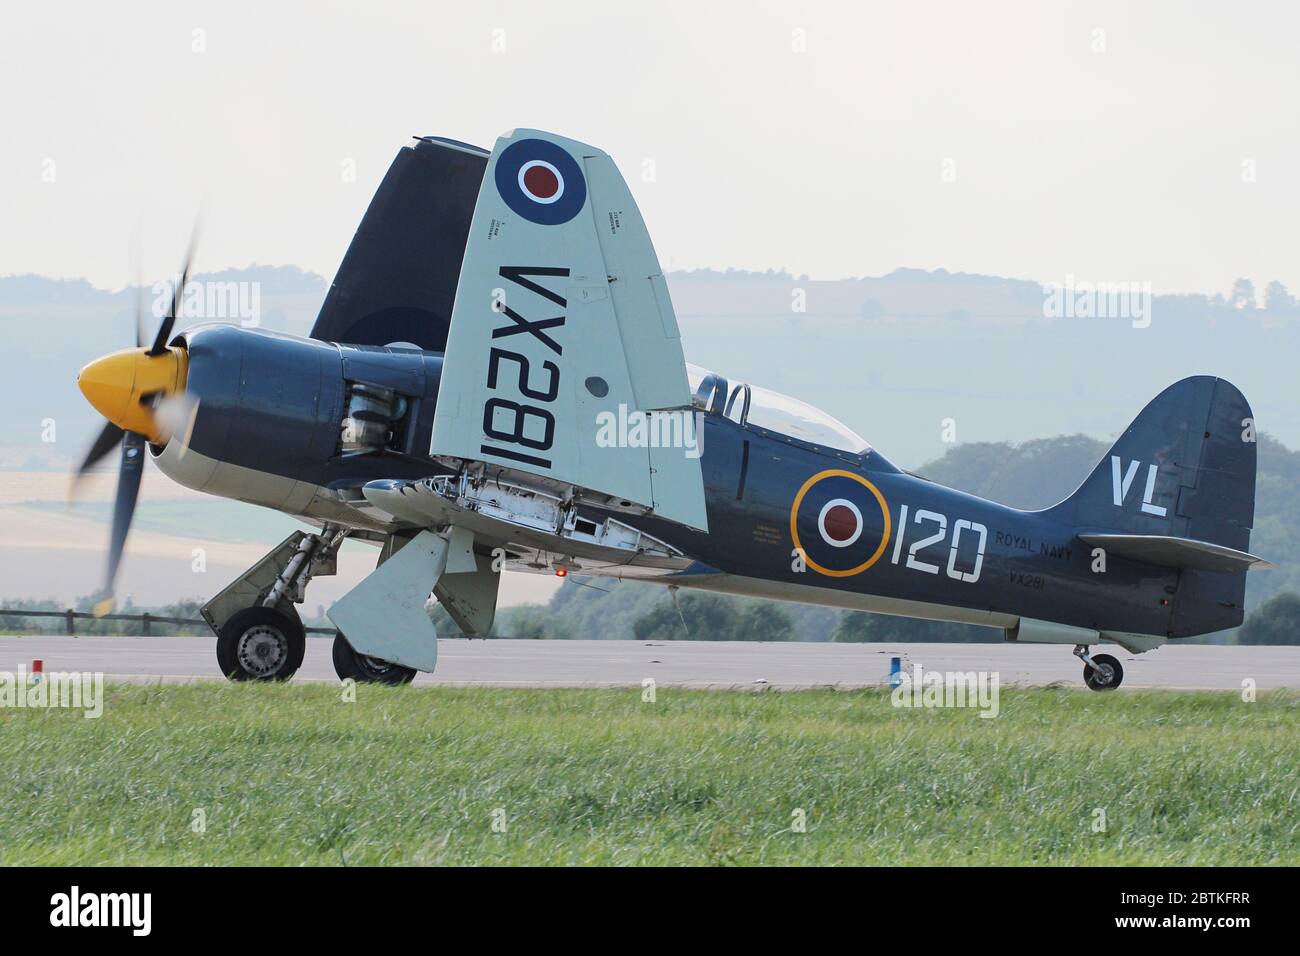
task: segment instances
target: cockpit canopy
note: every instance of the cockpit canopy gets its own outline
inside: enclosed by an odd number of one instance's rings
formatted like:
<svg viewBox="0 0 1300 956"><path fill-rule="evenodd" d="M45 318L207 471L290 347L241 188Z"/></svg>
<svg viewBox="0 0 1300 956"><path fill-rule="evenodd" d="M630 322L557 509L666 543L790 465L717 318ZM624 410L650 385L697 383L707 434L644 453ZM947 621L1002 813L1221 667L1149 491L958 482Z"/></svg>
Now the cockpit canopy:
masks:
<svg viewBox="0 0 1300 956"><path fill-rule="evenodd" d="M828 414L804 402L764 388L743 383L730 384L725 377L688 363L687 372L695 408L707 413L723 415L743 426L758 428L824 448L864 455L871 448L868 443L844 424Z"/></svg>

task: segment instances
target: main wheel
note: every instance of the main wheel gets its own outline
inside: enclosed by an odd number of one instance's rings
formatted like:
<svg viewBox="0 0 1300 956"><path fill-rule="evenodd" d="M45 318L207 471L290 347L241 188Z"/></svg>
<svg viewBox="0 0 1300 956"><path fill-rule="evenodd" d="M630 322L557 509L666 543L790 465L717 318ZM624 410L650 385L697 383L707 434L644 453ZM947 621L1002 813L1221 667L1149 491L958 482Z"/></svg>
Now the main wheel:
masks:
<svg viewBox="0 0 1300 956"><path fill-rule="evenodd" d="M417 671L408 667L359 653L351 646L342 633L338 633L333 644L333 659L336 672L340 679L351 679L360 682L400 685L410 683L414 678Z"/></svg>
<svg viewBox="0 0 1300 956"><path fill-rule="evenodd" d="M1115 657L1105 654L1092 655L1092 660L1097 670L1085 663L1084 674L1084 681L1090 689L1097 691L1112 690L1120 686L1123 678L1123 669L1120 663Z"/></svg>
<svg viewBox="0 0 1300 956"><path fill-rule="evenodd" d="M254 606L234 614L221 629L217 643L217 658L223 674L232 680L288 680L301 665L305 654L305 630L298 619L273 608Z"/></svg>

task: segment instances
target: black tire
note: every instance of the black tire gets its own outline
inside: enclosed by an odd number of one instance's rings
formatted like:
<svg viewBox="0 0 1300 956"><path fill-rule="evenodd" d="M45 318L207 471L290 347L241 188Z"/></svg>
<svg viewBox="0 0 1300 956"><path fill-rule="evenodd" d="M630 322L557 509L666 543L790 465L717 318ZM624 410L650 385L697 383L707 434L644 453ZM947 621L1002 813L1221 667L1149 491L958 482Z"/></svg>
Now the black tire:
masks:
<svg viewBox="0 0 1300 956"><path fill-rule="evenodd" d="M1124 673L1121 664L1115 657L1105 654L1092 655L1092 660L1103 673L1099 673L1086 663L1084 667L1084 680L1088 687L1095 691L1105 691L1117 689L1122 682Z"/></svg>
<svg viewBox="0 0 1300 956"><path fill-rule="evenodd" d="M350 644L341 632L335 636L333 647L333 660L337 675L341 680L350 678L358 682L397 685L409 684L414 678L417 671L408 667L358 653Z"/></svg>
<svg viewBox="0 0 1300 956"><path fill-rule="evenodd" d="M289 680L301 665L305 654L305 630L296 615L291 616L273 608L254 606L233 614L221 629L217 642L217 659L223 674L233 681L260 680Z"/></svg>

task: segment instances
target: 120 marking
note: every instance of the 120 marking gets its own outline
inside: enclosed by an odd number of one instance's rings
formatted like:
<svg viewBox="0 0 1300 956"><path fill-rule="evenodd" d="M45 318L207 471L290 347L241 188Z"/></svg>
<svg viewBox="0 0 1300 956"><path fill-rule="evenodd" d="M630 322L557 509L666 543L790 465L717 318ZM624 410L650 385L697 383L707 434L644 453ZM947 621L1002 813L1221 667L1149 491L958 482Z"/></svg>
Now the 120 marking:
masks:
<svg viewBox="0 0 1300 956"><path fill-rule="evenodd" d="M947 577L967 583L978 582L981 573L988 532L983 524L963 518L954 522L946 570ZM943 542L948 536L948 517L940 513L921 509L914 514L914 523L920 525L932 524L936 530L927 536L914 541L907 552L906 568L938 575L941 566L920 559L917 553L926 548ZM969 571L961 571L956 565L962 533L967 532L978 535L978 543L973 568ZM899 508L898 531L891 559L892 564L899 564L906 535L909 509L905 503Z"/></svg>

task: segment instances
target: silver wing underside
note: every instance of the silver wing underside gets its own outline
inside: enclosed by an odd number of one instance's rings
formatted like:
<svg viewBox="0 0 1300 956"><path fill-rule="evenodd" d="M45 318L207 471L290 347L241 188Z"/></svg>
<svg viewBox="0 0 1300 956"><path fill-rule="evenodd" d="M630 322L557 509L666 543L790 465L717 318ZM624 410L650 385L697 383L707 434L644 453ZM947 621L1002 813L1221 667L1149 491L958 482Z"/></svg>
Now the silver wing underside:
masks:
<svg viewBox="0 0 1300 956"><path fill-rule="evenodd" d="M558 495L505 480L466 473L412 481L380 480L367 483L362 490L368 506L389 519L415 527L438 531L453 526L473 532L477 548L495 550L509 569L551 572L561 569L575 573L643 578L676 573L690 566L693 560L678 549L611 516L600 516L578 508Z"/></svg>

